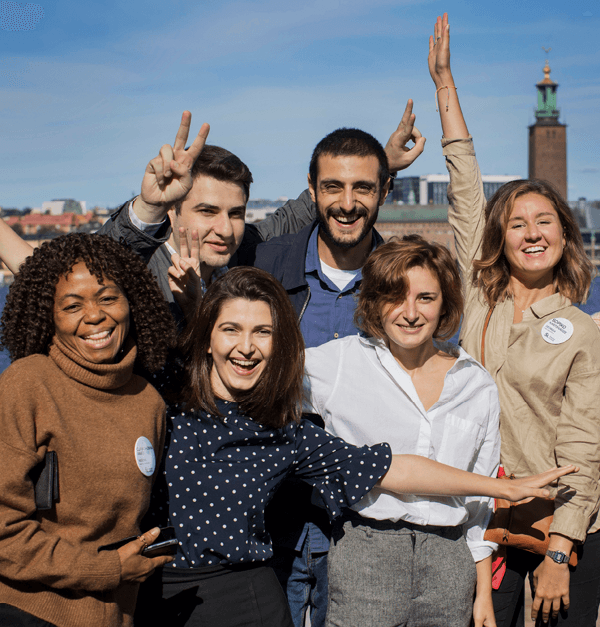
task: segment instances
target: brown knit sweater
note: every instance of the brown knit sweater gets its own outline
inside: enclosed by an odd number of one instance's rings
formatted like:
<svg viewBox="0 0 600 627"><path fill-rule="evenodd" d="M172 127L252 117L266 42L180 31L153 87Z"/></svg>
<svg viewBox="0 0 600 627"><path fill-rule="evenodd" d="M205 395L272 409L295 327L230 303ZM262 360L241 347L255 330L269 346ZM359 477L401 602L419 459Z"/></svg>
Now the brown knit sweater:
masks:
<svg viewBox="0 0 600 627"><path fill-rule="evenodd" d="M139 533L139 523L148 506L153 477L147 477L139 470L134 454L135 440L144 435L153 445L158 464L164 436L164 404L155 389L142 378L132 374L137 349L131 340L126 342L121 363L96 365L86 361L55 339L48 356L33 355L15 362L0 376L0 602L12 605L60 627L131 626L137 591L137 585L121 582L120 561L116 551L97 552L98 547ZM55 450L58 458L59 500L52 510L37 512L29 473L43 458L47 450Z"/></svg>

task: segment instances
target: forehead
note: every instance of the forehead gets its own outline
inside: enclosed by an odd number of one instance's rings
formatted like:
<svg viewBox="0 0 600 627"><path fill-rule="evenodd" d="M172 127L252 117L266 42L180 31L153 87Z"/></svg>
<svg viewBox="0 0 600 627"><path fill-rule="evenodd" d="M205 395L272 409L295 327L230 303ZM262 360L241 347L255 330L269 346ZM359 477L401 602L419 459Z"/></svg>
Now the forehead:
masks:
<svg viewBox="0 0 600 627"><path fill-rule="evenodd" d="M229 322L237 322L241 324L247 323L253 325L272 324L272 318L270 305L266 302L261 300L248 300L244 298L235 298L224 301L219 312L217 321L226 320Z"/></svg>
<svg viewBox="0 0 600 627"><path fill-rule="evenodd" d="M72 267L71 271L66 275L59 277L55 290L57 299L68 293L75 294L87 291L97 291L99 288L109 286L116 286L113 280L103 277L103 284L100 284L97 278L91 274L84 262L78 262Z"/></svg>
<svg viewBox="0 0 600 627"><path fill-rule="evenodd" d="M379 162L376 156L371 155L363 157L353 155L335 156L328 154L324 154L319 156L317 163L318 180L332 179L342 181L367 180L377 182L379 175Z"/></svg>
<svg viewBox="0 0 600 627"><path fill-rule="evenodd" d="M540 213L551 214L557 217L559 216L554 206L549 199L539 194L532 193L528 193L516 198L509 216L509 220L514 218L527 216L534 217Z"/></svg>
<svg viewBox="0 0 600 627"><path fill-rule="evenodd" d="M406 277L411 291L421 292L426 291L438 291L440 288L440 283L436 273L428 267L422 266L413 266L406 271Z"/></svg>
<svg viewBox="0 0 600 627"><path fill-rule="evenodd" d="M213 206L226 210L236 207L245 206L247 201L243 186L239 183L227 181L220 181L214 178L204 175L199 175L194 179L192 187L182 204L182 214L187 209L191 209L201 204Z"/></svg>

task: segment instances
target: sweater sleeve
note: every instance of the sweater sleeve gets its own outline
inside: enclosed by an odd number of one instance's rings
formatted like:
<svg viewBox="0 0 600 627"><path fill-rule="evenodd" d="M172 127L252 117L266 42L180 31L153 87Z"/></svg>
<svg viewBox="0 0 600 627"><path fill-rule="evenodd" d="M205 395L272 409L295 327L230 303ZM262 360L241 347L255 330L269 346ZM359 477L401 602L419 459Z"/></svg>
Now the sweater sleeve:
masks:
<svg viewBox="0 0 600 627"><path fill-rule="evenodd" d="M50 394L37 380L36 373L28 371L17 361L0 377L0 457L2 468L0 475L0 575L12 582L37 582L51 587L87 591L102 591L114 589L119 585L121 576L119 555L113 551L98 553L92 545L82 546L69 541L67 529L64 534L49 533L42 528L39 519L41 514L36 512L33 483L30 477L31 471L44 457L50 435L36 428L36 414L58 412Z"/></svg>

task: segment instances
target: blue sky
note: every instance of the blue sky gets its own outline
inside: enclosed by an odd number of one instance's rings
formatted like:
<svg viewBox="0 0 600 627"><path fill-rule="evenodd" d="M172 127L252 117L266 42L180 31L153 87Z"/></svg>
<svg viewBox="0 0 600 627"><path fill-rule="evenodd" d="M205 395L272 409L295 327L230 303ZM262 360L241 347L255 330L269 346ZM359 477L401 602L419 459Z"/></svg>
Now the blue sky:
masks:
<svg viewBox="0 0 600 627"><path fill-rule="evenodd" d="M0 6L0 206L40 206L45 199L72 197L92 205L115 206L138 190L145 166L164 143L172 143L183 109L192 110L194 134L204 120L211 124L210 142L226 147L242 158L254 172L253 198L294 197L304 189L311 150L324 135L339 126L358 126L385 142L398 123L407 98L414 98L418 127L428 139L424 155L405 174L445 172L439 141L441 132L434 104L434 90L427 69L428 36L438 13L449 11L455 80L483 173L527 175L527 126L534 121L535 83L543 78L544 46L553 48L549 55L553 79L559 84L558 101L562 121L567 123L569 199L600 199L600 9L596 0L507 0L503 2L400 0L246 0L89 1L57 0L29 4L1 1Z"/></svg>

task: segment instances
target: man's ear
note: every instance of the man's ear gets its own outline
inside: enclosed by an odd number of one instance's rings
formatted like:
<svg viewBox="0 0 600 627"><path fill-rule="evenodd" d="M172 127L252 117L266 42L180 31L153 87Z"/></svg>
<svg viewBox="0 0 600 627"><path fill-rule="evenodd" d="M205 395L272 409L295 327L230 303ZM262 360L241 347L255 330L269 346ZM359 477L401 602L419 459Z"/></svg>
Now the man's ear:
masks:
<svg viewBox="0 0 600 627"><path fill-rule="evenodd" d="M308 187L309 191L312 201L316 203L316 196L315 189L312 183L311 178L309 173L307 176Z"/></svg>
<svg viewBox="0 0 600 627"><path fill-rule="evenodd" d="M383 186L381 191L378 205L381 206L383 205L385 201L390 189L391 179L388 178L388 179L385 185Z"/></svg>

